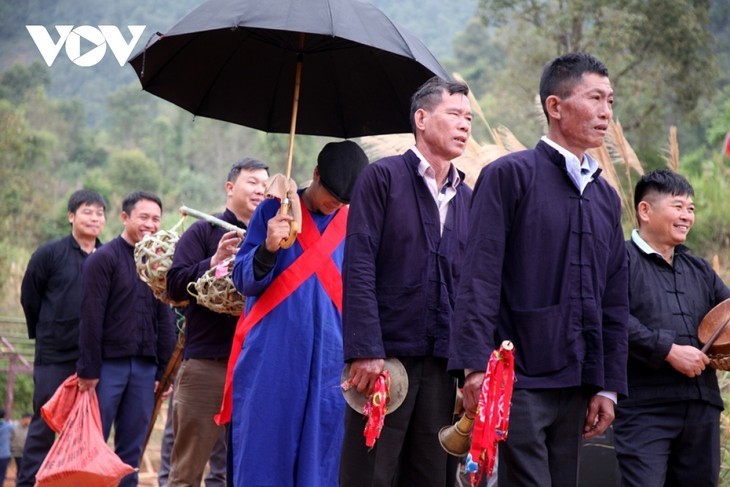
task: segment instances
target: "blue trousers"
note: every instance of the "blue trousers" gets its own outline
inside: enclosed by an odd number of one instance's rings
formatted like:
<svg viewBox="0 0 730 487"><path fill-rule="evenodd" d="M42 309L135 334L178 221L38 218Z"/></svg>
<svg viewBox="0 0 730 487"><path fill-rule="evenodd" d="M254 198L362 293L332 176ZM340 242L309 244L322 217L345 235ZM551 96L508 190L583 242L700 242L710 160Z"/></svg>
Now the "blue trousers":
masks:
<svg viewBox="0 0 730 487"><path fill-rule="evenodd" d="M96 390L98 395L104 438L108 439L114 425L114 441L116 454L126 463L135 468L139 466L142 453L143 444L154 408L154 386L157 367L151 358L128 357L117 359L108 359L103 361L99 381ZM138 479L136 472L125 477L120 484L121 487L136 486Z"/></svg>
<svg viewBox="0 0 730 487"><path fill-rule="evenodd" d="M47 455L55 440L55 433L45 422L40 414L40 409L53 395L64 380L75 373L75 360L63 363L46 365L35 364L33 372L34 387L33 396L33 407L34 411L24 448L21 467L17 475L16 486L21 487L34 487L36 474Z"/></svg>

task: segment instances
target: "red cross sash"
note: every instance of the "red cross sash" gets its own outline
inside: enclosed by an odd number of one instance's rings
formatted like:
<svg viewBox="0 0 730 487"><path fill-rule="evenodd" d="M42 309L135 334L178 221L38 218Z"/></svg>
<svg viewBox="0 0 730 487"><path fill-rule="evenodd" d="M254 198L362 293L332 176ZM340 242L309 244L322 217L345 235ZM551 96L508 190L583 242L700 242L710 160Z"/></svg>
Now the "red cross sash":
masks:
<svg viewBox="0 0 730 487"><path fill-rule="evenodd" d="M323 234L320 233L311 215L304 205L301 205L302 213L302 231L296 239L304 251L290 266L277 276L245 316L242 314L238 321L229 358L221 412L213 418L220 425L230 422L232 409L232 384L233 372L243 345L246 334L272 310L280 304L298 288L302 283L315 274L326 292L338 310L342 313L342 280L340 272L332 258L332 254L345 238L348 207L342 207L328 225Z"/></svg>

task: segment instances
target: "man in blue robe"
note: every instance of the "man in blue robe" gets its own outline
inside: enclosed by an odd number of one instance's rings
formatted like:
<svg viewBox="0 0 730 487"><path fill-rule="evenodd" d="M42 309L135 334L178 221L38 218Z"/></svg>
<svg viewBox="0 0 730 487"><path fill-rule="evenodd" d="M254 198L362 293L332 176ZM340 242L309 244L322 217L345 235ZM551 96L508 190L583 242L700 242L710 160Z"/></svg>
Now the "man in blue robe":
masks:
<svg viewBox="0 0 730 487"><path fill-rule="evenodd" d="M344 400L339 389L339 381L343 363L341 316L342 285L340 272L343 255L347 205L356 176L368 163L367 157L356 143L345 141L327 144L319 154L311 185L300 193L302 208L302 231L294 245L286 249L281 247L281 241L288 236L292 216L279 214L279 201L267 200L258 207L251 220L243 246L236 257L233 280L238 290L247 297L245 318L254 321L241 348L237 349L235 340L232 355L239 353L233 372L230 459L233 485L239 486L316 487L336 485L343 430ZM246 319L239 321L237 335L246 325Z"/></svg>

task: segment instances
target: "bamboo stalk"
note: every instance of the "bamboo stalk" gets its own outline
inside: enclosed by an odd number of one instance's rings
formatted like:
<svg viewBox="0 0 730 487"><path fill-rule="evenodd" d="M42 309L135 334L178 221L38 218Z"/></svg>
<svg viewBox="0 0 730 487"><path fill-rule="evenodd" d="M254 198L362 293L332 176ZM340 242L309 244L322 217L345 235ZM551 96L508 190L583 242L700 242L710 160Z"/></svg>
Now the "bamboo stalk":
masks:
<svg viewBox="0 0 730 487"><path fill-rule="evenodd" d="M208 222L223 228L229 231L234 231L240 234L243 234L244 230L238 227L213 216L199 211L185 206L181 206L179 210L182 215L188 215Z"/></svg>

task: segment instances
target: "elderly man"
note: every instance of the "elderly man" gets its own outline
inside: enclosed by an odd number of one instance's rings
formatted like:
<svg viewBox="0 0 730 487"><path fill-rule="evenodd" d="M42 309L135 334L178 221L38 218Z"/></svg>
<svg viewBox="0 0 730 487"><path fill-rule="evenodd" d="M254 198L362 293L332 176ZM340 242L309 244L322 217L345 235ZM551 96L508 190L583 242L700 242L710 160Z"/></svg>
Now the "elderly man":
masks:
<svg viewBox="0 0 730 487"><path fill-rule="evenodd" d="M454 296L461 271L471 191L463 182L464 175L451 162L464 152L470 133L472 116L466 84L433 78L420 87L412 97L410 116L416 144L402 155L381 159L366 169L354 190L347 232L344 269L344 359L351 363L350 380L359 392L370 393L384 366L384 358L399 358L408 373L409 387L404 403L386 418L380 437L372 450L366 447L363 436L364 418L348 407L345 418L345 438L342 451L340 483L343 487L409 485L423 487L452 485L456 478L452 463L438 443L438 430L452 421L456 384L446 370L449 339L449 324L454 307Z"/></svg>

